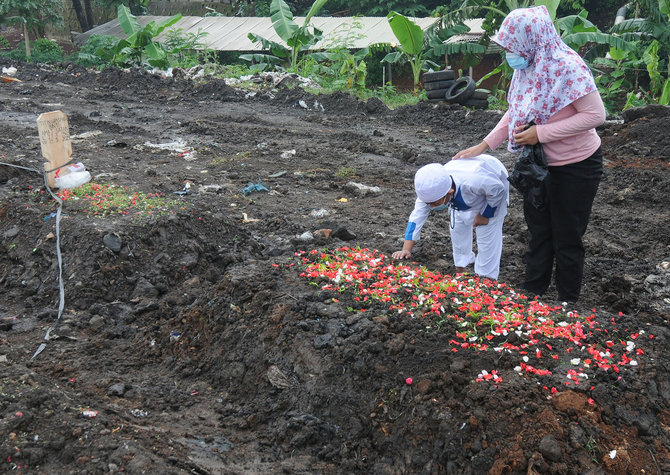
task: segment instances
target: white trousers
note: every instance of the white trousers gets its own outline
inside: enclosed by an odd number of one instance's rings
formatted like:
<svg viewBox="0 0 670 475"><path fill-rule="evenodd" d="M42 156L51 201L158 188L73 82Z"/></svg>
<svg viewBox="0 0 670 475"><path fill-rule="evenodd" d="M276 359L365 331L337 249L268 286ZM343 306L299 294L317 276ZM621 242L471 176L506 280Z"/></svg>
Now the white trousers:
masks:
<svg viewBox="0 0 670 475"><path fill-rule="evenodd" d="M475 266L474 270L477 275L495 280L498 278L502 251L502 230L504 219L507 213L507 204L505 203L496 210L496 215L489 219L489 224L475 227L473 225L477 211L455 211L449 219L453 220L450 226L454 264L457 267L466 267L474 262ZM477 255L473 251L473 226L475 232L477 247Z"/></svg>

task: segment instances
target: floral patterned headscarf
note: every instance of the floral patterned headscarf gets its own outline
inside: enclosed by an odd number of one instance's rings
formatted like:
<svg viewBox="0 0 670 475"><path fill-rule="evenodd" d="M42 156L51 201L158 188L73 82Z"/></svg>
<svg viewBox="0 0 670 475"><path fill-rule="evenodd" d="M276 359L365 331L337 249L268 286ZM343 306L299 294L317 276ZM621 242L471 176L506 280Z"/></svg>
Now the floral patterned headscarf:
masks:
<svg viewBox="0 0 670 475"><path fill-rule="evenodd" d="M522 70L515 70L508 92L509 114L509 151L519 151L522 147L514 142L512 135L515 128L527 124L532 120L537 124L543 124L558 111L581 97L597 90L592 73L579 55L561 40L544 5L536 7L515 9L507 15L493 40L506 50L520 55L530 61L529 67Z"/></svg>

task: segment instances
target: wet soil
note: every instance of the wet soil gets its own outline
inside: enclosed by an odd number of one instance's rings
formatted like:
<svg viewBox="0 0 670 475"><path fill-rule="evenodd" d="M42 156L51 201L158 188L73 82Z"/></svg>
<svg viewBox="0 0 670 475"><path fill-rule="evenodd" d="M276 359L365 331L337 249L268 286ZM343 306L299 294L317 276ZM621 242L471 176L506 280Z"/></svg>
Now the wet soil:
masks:
<svg viewBox="0 0 670 475"><path fill-rule="evenodd" d="M37 169L43 166L36 122L40 113L61 109L68 117L75 159L82 161L97 183L113 184L179 201L168 213L93 214L77 200L65 200L58 230L55 204L36 172L0 164L0 470L27 473L551 473L670 473L670 262L668 107L642 109L600 127L606 166L586 237L587 255L583 296L573 309L594 317L617 346L637 336L638 366L626 365L616 372L600 370L578 385L566 380L564 371L545 376L517 372L511 359L482 351L453 350L454 328L428 329L424 319L392 312L380 304L369 312L354 312L345 292L336 303L294 269L296 251L358 246L388 254L400 248L407 217L413 205L412 175L421 164L447 160L457 151L480 140L496 124L500 113L427 102L391 111L375 99L362 103L345 94L311 95L296 86L263 87L254 95L216 80L202 82L115 70L93 73L67 64L62 68L17 64L19 83L0 84L0 162ZM517 288L522 280L527 235L518 194L514 192L506 223L500 281ZM446 214L429 221L412 259L437 273L453 274ZM500 385L478 380L482 369L498 368L504 376ZM63 311L59 316L57 230L62 253ZM502 148L495 152L508 167L515 158ZM269 191L241 191L260 180ZM182 141L178 151L153 147ZM543 298L555 305L555 289Z"/></svg>

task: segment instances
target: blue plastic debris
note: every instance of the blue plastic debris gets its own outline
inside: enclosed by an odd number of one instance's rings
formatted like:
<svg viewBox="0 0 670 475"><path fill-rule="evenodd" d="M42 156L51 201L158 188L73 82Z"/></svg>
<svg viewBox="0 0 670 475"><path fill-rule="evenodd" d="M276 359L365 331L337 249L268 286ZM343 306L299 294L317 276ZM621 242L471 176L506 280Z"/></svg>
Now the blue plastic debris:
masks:
<svg viewBox="0 0 670 475"><path fill-rule="evenodd" d="M184 185L183 189L179 191L174 191L173 194L182 195L186 195L190 193L190 186L191 186L189 182L186 182Z"/></svg>
<svg viewBox="0 0 670 475"><path fill-rule="evenodd" d="M261 182L261 181L260 177L255 185L251 182L249 182L248 186L242 189L243 194L246 196L255 191L259 192L264 191L269 191L269 189L264 186Z"/></svg>

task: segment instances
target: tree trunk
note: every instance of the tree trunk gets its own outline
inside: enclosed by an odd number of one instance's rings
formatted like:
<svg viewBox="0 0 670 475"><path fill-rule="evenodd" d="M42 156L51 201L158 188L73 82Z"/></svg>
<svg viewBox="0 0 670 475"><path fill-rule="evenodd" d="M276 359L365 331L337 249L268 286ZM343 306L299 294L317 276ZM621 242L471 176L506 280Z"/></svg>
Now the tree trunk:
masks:
<svg viewBox="0 0 670 475"><path fill-rule="evenodd" d="M24 23L23 26L24 33L24 37L26 53L26 57L29 58L31 57L30 43L28 27L27 28L27 23Z"/></svg>
<svg viewBox="0 0 670 475"><path fill-rule="evenodd" d="M80 0L72 0L72 4L76 14L82 32L88 31L90 28L87 21L84 10L82 7Z"/></svg>
<svg viewBox="0 0 670 475"><path fill-rule="evenodd" d="M94 18L91 5L91 0L84 0L85 12L86 12L87 24L88 28L86 29L92 29L94 25Z"/></svg>

